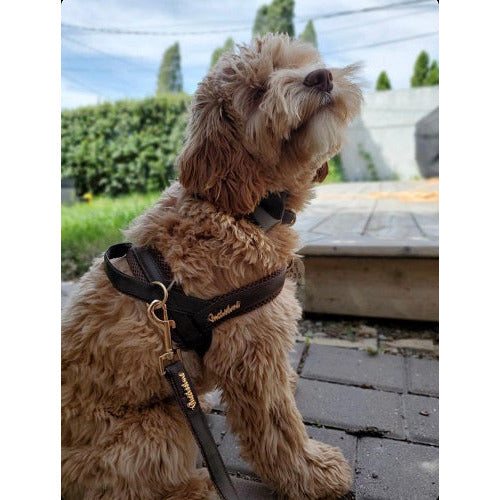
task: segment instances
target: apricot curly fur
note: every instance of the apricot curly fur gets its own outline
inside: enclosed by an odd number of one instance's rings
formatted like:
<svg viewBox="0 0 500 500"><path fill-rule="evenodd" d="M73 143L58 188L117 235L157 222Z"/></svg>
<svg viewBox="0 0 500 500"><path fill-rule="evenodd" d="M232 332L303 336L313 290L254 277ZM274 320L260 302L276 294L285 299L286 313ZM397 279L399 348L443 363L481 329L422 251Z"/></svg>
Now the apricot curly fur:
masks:
<svg viewBox="0 0 500 500"><path fill-rule="evenodd" d="M165 191L155 205L132 223L125 236L136 244L155 246L169 263L177 280L188 294L207 299L259 279L290 262L298 237L292 228L281 224L266 233L240 216L252 211L266 193L288 191L287 208L300 211L311 197L314 176L323 163L340 149L345 128L359 110L362 95L353 80L356 68L329 69L333 77L333 91L326 93L302 84L307 73L324 66L315 47L282 35L267 35L234 53L224 55L201 83L193 99L185 145L177 161L181 179ZM104 273L102 257L97 259L81 280L62 317L62 492L65 499L190 499L215 498L214 489L204 469L196 469L197 447L179 409L172 400L169 385L157 370L157 358L163 349L160 335L148 321L145 304L115 291ZM295 377L288 359L301 310L295 295L295 283L287 278L280 296L256 310L225 322L213 330L213 343L203 359L192 352L184 352L184 361L199 395L221 387L229 426L239 439L243 456L280 496L292 499L338 497L349 490L352 473L340 450L308 438L293 396ZM124 272L131 273L125 259L114 262Z"/></svg>

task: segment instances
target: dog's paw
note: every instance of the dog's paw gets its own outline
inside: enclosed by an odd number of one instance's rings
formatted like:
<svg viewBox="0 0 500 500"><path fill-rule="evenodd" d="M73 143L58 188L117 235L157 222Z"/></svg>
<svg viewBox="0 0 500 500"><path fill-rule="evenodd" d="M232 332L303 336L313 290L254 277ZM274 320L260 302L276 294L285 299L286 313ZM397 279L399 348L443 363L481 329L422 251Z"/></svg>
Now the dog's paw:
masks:
<svg viewBox="0 0 500 500"><path fill-rule="evenodd" d="M317 441L310 439L306 446L305 463L306 468L301 475L301 484L297 485L301 491L290 492L289 498L309 498L319 499L324 498L335 499L339 499L348 493L352 484L352 472L350 466L339 449Z"/></svg>

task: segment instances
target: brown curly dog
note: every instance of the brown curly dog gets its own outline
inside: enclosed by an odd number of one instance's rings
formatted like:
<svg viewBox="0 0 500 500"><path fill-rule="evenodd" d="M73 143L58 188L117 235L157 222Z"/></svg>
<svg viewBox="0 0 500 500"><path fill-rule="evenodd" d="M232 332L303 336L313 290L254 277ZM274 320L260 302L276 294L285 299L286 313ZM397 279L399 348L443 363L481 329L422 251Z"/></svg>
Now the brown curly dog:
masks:
<svg viewBox="0 0 500 500"><path fill-rule="evenodd" d="M353 81L354 67L327 70L314 46L280 35L268 35L233 54L225 54L202 81L192 101L186 141L178 160L180 182L169 187L153 207L134 221L125 236L137 245L150 245L161 252L186 294L208 299L257 280L288 264L298 243L296 233L289 225L279 224L266 233L245 218L268 192L288 192L287 209L300 211L311 197L313 184L323 163L339 151L346 126L360 110L361 92ZM100 257L82 278L62 317L62 491L65 499L199 499L216 496L206 470L196 468L197 446L166 380L158 372L158 356L162 351L162 338L146 317L146 304L118 292L108 281ZM227 423L239 439L241 454L278 494L292 499L338 497L349 490L353 475L340 450L308 438L292 391L293 372L288 359L301 310L295 296L295 283L287 279L281 293L272 301L251 312L229 320L214 329L211 347L202 359L191 350L182 355L199 395L220 387L227 407ZM126 260L114 260L116 267L130 274Z"/></svg>

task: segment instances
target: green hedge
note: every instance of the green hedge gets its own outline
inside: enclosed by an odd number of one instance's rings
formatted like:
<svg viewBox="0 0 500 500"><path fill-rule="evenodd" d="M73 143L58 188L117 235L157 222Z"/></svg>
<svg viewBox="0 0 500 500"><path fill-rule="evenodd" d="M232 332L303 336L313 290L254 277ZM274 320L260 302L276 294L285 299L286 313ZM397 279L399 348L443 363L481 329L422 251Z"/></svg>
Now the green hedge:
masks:
<svg viewBox="0 0 500 500"><path fill-rule="evenodd" d="M61 149L62 177L74 177L78 196L88 192L113 196L137 192L157 191L163 189L176 175L174 171L174 163L182 145L190 96L183 94L174 94L166 96L135 101L125 101L110 103L73 110L63 111L61 122L62 144Z"/></svg>

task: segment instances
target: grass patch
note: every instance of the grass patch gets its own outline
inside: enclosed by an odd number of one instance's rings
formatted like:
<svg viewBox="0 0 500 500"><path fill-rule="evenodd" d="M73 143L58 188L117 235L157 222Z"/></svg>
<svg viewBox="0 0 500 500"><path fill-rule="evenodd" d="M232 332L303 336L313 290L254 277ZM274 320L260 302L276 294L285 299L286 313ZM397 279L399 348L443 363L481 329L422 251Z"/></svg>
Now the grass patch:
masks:
<svg viewBox="0 0 500 500"><path fill-rule="evenodd" d="M329 168L328 173L323 183L324 184L340 182L345 182L345 177L341 160L340 154L339 154L328 161Z"/></svg>
<svg viewBox="0 0 500 500"><path fill-rule="evenodd" d="M96 197L91 203L80 203L70 206L62 205L61 210L61 272L63 280L73 280L85 273L94 258L103 252L112 244L123 241L121 230L126 228L130 222L158 199L159 192L144 194L136 194L115 198Z"/></svg>

